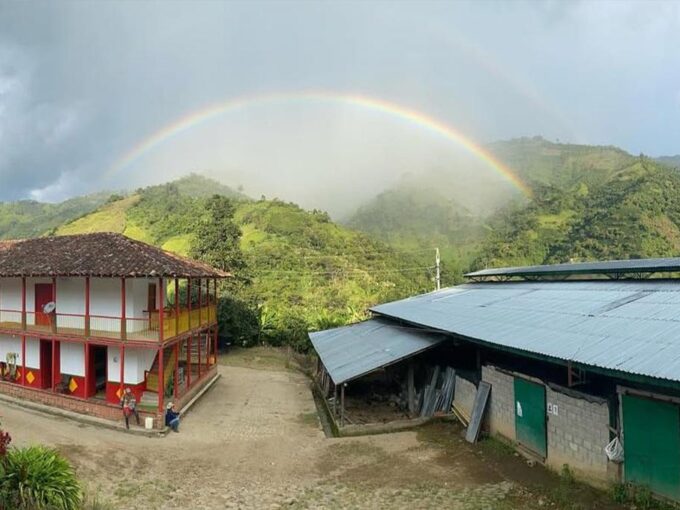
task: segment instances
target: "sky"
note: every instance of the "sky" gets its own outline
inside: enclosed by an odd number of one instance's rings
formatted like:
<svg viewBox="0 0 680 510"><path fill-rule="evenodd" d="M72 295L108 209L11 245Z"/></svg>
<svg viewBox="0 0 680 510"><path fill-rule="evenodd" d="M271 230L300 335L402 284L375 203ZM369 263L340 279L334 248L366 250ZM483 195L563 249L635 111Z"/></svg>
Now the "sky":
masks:
<svg viewBox="0 0 680 510"><path fill-rule="evenodd" d="M393 105L441 123L477 144L523 136L541 135L554 141L620 146L633 154L674 155L680 150L680 2L571 1L455 2L285 2L132 2L25 2L0 0L0 200L34 199L52 201L102 189L128 189L174 178L192 172L202 172L254 195L278 196L322 209L329 200L346 203L359 202L408 174L434 168L469 168L474 173L492 172L467 147L409 118L347 100L356 96ZM175 133L168 129L198 112L220 111L197 122L186 121Z"/></svg>

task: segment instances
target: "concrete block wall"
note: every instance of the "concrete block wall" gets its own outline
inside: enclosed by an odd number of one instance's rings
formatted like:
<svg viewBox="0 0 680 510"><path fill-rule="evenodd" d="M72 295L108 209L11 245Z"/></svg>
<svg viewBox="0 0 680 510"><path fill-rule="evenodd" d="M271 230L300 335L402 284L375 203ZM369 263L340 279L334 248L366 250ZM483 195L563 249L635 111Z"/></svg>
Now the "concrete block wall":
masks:
<svg viewBox="0 0 680 510"><path fill-rule="evenodd" d="M603 450L609 441L609 410L607 402L598 400L594 402L585 399L567 395L546 387L546 398L548 406L548 423L547 427L548 443L548 457L545 463L556 469L561 469L562 465L567 464L576 471L588 476L595 476L605 480L607 476L608 460ZM556 404L557 414L549 412Z"/></svg>
<svg viewBox="0 0 680 510"><path fill-rule="evenodd" d="M455 381L454 404L457 410L461 412L468 421L471 414L477 390L476 385L469 381L459 376L456 376Z"/></svg>
<svg viewBox="0 0 680 510"><path fill-rule="evenodd" d="M514 377L502 372L491 366L482 366L482 380L488 382L491 386L491 392L487 410L487 421L491 435L500 434L511 440L515 440L515 421L514 398Z"/></svg>

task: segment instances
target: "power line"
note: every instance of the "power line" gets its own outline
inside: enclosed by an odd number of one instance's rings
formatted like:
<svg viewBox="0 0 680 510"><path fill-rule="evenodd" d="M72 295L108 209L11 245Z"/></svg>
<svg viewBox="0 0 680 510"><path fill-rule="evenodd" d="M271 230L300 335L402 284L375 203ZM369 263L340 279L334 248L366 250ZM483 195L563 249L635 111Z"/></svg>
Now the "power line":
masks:
<svg viewBox="0 0 680 510"><path fill-rule="evenodd" d="M270 270L253 270L255 278L259 274L289 274L312 275L332 275L357 273L382 274L392 273L411 272L422 271L426 270L430 271L435 268L432 266L420 266L422 267L417 267L382 270L360 269L342 269L322 271L309 271L309 272L297 269L293 270L278 270L274 269Z"/></svg>

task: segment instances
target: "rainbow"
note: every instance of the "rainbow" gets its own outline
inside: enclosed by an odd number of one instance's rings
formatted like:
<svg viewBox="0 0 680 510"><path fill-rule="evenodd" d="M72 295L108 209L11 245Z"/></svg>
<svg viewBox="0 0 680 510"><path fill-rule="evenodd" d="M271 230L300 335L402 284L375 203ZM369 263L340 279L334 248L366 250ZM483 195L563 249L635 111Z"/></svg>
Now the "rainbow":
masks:
<svg viewBox="0 0 680 510"><path fill-rule="evenodd" d="M281 93L262 95L246 96L213 105L180 118L149 136L116 161L105 176L109 176L130 166L149 152L171 139L189 130L198 125L237 110L265 103L300 101L314 101L355 106L388 115L413 124L451 141L464 148L485 163L527 196L531 196L531 190L510 168L494 157L491 153L451 126L433 117L401 105L379 99L361 95L325 92L299 92L297 93Z"/></svg>

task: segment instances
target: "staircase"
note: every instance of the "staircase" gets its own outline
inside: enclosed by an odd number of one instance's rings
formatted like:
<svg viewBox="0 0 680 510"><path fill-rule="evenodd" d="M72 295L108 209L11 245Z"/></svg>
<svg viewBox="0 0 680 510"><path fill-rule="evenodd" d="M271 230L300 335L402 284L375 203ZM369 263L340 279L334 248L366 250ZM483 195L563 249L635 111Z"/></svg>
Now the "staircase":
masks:
<svg viewBox="0 0 680 510"><path fill-rule="evenodd" d="M195 337L191 343L191 348L189 360L193 364L197 364L199 361L199 341L200 343L200 353L202 362L205 363L206 355L209 345L210 340L209 335L203 334L197 339ZM185 342L181 344L180 360L187 360L187 347Z"/></svg>
<svg viewBox="0 0 680 510"><path fill-rule="evenodd" d="M146 390L151 391L158 392L159 385L158 384L158 374L159 360L157 355L151 368L146 374ZM171 348L169 356L164 356L164 362L163 379L164 381L163 388L167 388L168 383L171 381L175 364L175 350Z"/></svg>

